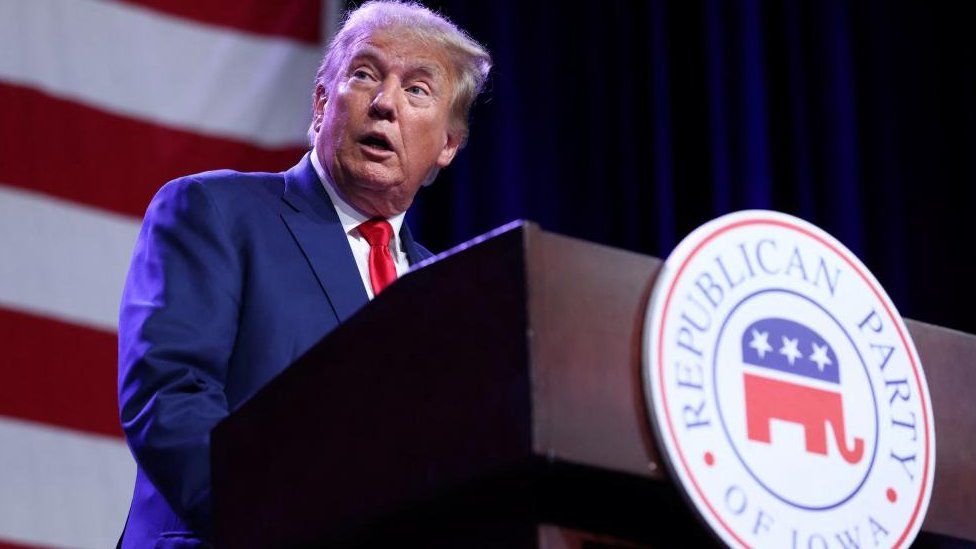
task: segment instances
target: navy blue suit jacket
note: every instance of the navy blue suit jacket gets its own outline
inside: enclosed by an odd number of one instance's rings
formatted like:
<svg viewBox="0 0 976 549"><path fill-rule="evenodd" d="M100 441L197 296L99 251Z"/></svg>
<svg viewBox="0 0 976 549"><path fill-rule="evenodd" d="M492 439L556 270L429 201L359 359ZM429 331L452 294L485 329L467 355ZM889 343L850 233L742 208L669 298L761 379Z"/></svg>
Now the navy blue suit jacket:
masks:
<svg viewBox="0 0 976 549"><path fill-rule="evenodd" d="M119 394L121 422L138 467L133 499L122 543L123 547L193 547L212 533L209 434L217 423L369 300L338 217L307 156L285 173L206 172L166 183L150 204L133 255L121 305L119 327ZM405 224L399 234L411 265L432 254L414 242Z"/></svg>

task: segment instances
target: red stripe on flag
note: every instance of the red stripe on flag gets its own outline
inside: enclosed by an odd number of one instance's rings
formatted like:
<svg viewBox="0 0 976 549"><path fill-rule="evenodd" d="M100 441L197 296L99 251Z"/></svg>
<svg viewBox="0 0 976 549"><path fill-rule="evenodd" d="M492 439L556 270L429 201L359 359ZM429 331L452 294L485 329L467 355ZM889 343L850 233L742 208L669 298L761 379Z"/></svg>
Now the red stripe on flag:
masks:
<svg viewBox="0 0 976 549"><path fill-rule="evenodd" d="M28 545L18 544L6 541L0 540L0 549L41 549L47 546L33 545Z"/></svg>
<svg viewBox="0 0 976 549"><path fill-rule="evenodd" d="M169 14L209 24L234 28L259 34L287 37L309 43L317 44L320 40L319 32L321 16L321 0L291 0L284 2L271 2L267 0L236 0L232 2L217 2L194 0L122 0L126 3L139 5Z"/></svg>
<svg viewBox="0 0 976 549"><path fill-rule="evenodd" d="M117 339L115 334L0 308L0 341L5 342L0 358L0 414L109 436L122 437L117 408Z"/></svg>
<svg viewBox="0 0 976 549"><path fill-rule="evenodd" d="M0 183L13 185L141 218L152 196L166 181L195 172L224 168L246 171L280 171L292 166L306 151L305 147L267 149L236 140L206 136L109 113L73 102L55 98L33 89L0 83L0 102L4 115L0 130Z"/></svg>

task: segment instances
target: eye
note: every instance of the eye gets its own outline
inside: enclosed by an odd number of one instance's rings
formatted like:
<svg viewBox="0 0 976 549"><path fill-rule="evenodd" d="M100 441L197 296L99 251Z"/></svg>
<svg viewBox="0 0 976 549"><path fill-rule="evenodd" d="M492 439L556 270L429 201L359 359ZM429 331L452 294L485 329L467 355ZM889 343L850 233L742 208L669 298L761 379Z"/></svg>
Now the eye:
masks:
<svg viewBox="0 0 976 549"><path fill-rule="evenodd" d="M426 87L416 84L409 86L404 90L409 94L421 96L430 96L430 91Z"/></svg>
<svg viewBox="0 0 976 549"><path fill-rule="evenodd" d="M364 68L354 70L351 74L351 77L355 79L362 80L372 80L373 78L372 73L368 71L368 70Z"/></svg>

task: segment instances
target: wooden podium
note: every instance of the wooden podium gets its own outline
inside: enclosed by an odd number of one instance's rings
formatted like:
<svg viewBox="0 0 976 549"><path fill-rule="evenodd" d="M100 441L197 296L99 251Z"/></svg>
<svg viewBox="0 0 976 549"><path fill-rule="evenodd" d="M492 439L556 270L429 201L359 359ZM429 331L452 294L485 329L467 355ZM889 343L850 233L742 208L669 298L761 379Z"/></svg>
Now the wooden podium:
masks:
<svg viewBox="0 0 976 549"><path fill-rule="evenodd" d="M212 434L213 480L219 547L393 546L515 548L709 546L718 544L669 481L654 448L640 381L641 341L646 302L662 261L546 232L531 223L516 223L457 248L399 280L311 350L216 428ZM976 538L976 398L976 336L907 320L922 359L932 395L937 435L937 470L930 508L917 546L939 546Z"/></svg>

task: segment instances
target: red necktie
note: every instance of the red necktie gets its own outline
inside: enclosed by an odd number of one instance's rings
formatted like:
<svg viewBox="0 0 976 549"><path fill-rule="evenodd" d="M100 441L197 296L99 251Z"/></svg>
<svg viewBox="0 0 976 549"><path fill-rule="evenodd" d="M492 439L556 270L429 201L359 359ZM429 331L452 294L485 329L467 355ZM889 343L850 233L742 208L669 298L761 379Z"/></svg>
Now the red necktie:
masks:
<svg viewBox="0 0 976 549"><path fill-rule="evenodd" d="M391 226L385 219L371 219L359 225L358 230L370 245L368 264L370 280L374 295L378 295L382 290L397 278L396 267L389 248L390 241L393 231Z"/></svg>

